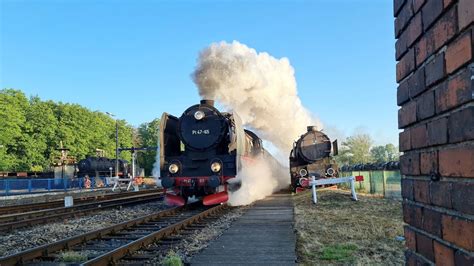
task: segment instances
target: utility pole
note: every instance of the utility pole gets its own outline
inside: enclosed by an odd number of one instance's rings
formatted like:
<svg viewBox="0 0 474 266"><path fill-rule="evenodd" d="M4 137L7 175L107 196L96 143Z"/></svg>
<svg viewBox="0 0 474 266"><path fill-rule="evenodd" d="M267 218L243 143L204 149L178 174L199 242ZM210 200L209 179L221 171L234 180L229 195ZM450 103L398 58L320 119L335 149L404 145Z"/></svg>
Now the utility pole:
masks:
<svg viewBox="0 0 474 266"><path fill-rule="evenodd" d="M136 162L137 156L136 152L139 151L155 150L158 148L156 147L137 147L131 146L133 147L127 148L129 147L119 148L120 153L122 151L131 151L132 157L132 178L135 177Z"/></svg>
<svg viewBox="0 0 474 266"><path fill-rule="evenodd" d="M119 168L119 164L118 157L119 153L118 144L118 120L116 119L114 114L107 112L105 113L115 119L115 156L115 174L118 179Z"/></svg>
<svg viewBox="0 0 474 266"><path fill-rule="evenodd" d="M115 157L116 161L115 163L116 175L118 179L119 168L119 164L118 157L119 153L118 148L118 121L116 118L115 123L116 128L115 133L116 143L116 147L115 151L116 151Z"/></svg>

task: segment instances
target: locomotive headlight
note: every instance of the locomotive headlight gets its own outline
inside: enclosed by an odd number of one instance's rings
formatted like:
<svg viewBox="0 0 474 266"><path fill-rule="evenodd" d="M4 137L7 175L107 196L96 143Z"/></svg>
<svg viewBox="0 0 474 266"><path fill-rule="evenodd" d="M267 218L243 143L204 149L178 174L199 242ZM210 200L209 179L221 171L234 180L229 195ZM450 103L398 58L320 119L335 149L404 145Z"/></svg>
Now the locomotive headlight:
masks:
<svg viewBox="0 0 474 266"><path fill-rule="evenodd" d="M307 175L308 173L306 169L300 169L299 173L301 177L302 176L303 177Z"/></svg>
<svg viewBox="0 0 474 266"><path fill-rule="evenodd" d="M333 176L335 174L335 170L332 168L328 168L326 172L328 176Z"/></svg>
<svg viewBox="0 0 474 266"><path fill-rule="evenodd" d="M221 165L219 162L213 162L211 165L211 170L215 173L219 172L220 171L222 166Z"/></svg>
<svg viewBox="0 0 474 266"><path fill-rule="evenodd" d="M176 164L171 164L169 167L169 172L173 174L177 173L179 169L179 166Z"/></svg>
<svg viewBox="0 0 474 266"><path fill-rule="evenodd" d="M205 115L203 111L198 110L198 112L197 110L194 114L194 118L197 120L200 120L204 118Z"/></svg>

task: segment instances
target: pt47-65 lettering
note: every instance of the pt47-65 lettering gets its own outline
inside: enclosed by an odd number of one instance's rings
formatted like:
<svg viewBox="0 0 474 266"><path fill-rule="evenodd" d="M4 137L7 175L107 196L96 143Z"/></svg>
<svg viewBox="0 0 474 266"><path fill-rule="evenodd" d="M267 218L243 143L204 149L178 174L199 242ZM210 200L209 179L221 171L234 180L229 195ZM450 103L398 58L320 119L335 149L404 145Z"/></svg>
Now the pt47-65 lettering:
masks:
<svg viewBox="0 0 474 266"><path fill-rule="evenodd" d="M200 135L205 134L203 135L208 135L210 134L210 130L206 129L202 130L192 130L192 135Z"/></svg>

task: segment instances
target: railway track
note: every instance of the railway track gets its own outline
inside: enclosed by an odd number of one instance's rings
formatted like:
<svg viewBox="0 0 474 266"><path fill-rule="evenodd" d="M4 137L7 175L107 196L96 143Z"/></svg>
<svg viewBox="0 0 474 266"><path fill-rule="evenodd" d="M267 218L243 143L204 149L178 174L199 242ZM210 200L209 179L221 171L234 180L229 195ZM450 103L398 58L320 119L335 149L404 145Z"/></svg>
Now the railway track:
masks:
<svg viewBox="0 0 474 266"><path fill-rule="evenodd" d="M0 207L0 216L11 214L26 212L48 209L61 207L65 205L63 200L55 200L53 201L38 203L26 204L18 205L4 206ZM74 198L74 204L82 204L106 200L116 199L130 196L135 195L143 195L157 192L157 189L151 189L147 190L143 190L135 192L126 192L110 194L106 194L93 196Z"/></svg>
<svg viewBox="0 0 474 266"><path fill-rule="evenodd" d="M36 225L71 217L77 217L81 216L102 210L116 207L139 204L156 200L163 200L163 192L156 192L151 193L135 195L124 197L77 205L70 207L63 207L33 211L17 214L0 215L0 232L8 231L19 228Z"/></svg>
<svg viewBox="0 0 474 266"><path fill-rule="evenodd" d="M203 227L202 222L209 218L215 219L216 215L226 209L226 205L218 205L214 207L189 206L178 207L162 211L132 220L91 232L83 234L31 249L9 256L0 258L0 265L11 265L26 264L30 265L61 264L61 252L68 251L74 251L81 255L79 260L73 263L84 265L101 265L114 264L123 259L127 261L139 261L144 262L157 254L161 247L148 249L147 246L157 242L166 245L175 234L199 229ZM140 254L134 253L140 249Z"/></svg>

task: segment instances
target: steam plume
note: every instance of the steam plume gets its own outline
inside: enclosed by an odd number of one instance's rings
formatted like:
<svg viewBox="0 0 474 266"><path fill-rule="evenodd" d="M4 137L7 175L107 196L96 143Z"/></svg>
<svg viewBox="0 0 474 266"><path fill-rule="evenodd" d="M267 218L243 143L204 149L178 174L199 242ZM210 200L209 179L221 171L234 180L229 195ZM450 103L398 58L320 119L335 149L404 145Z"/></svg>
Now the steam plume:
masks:
<svg viewBox="0 0 474 266"><path fill-rule="evenodd" d="M276 161L270 161L266 158L259 156L251 163L247 161L242 161L242 170L238 173L236 178L230 179L229 184L241 182L241 186L237 191L230 192L228 203L233 206L247 205L253 202L264 198L274 192L288 187L289 183L289 174L288 170Z"/></svg>
<svg viewBox="0 0 474 266"><path fill-rule="evenodd" d="M214 99L224 106L237 112L245 126L254 129L260 137L271 142L287 157L295 139L305 132L306 126L311 125L321 126L318 120L312 117L308 111L304 108L298 96L294 70L287 58L276 59L267 53L259 53L243 44L236 41L231 43L221 42L212 44L201 52L193 78L199 89L199 93L203 98Z"/></svg>
<svg viewBox="0 0 474 266"><path fill-rule="evenodd" d="M297 94L297 89L294 71L287 58L276 59L267 53L259 53L243 44L235 41L231 43L221 42L212 44L200 53L197 66L192 76L202 98L216 100L223 106L236 112L240 117L245 127L253 129L260 137L272 143L276 147L281 163L288 164L288 156L294 140L304 133L308 125L314 125L321 129L321 123L312 116L303 106ZM229 204L234 205L244 205L265 197L289 184L289 172L281 165L264 158L257 158L253 164L243 163L243 168L237 175L235 182L241 182L240 189L230 194Z"/></svg>

